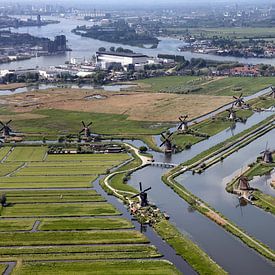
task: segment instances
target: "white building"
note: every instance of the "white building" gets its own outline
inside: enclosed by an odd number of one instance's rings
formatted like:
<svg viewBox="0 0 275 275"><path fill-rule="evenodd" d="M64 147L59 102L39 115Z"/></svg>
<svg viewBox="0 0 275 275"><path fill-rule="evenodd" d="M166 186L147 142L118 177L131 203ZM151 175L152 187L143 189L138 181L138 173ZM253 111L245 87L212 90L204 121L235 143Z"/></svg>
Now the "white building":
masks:
<svg viewBox="0 0 275 275"><path fill-rule="evenodd" d="M125 67L131 65L135 66L136 65L146 64L148 60L148 56L144 55L145 54L130 53L126 53L122 52L122 53L113 52L109 52L105 51L107 52L97 52L96 55L96 59L97 63L101 63L101 67L103 68L107 68L112 64L121 64L121 66Z"/></svg>

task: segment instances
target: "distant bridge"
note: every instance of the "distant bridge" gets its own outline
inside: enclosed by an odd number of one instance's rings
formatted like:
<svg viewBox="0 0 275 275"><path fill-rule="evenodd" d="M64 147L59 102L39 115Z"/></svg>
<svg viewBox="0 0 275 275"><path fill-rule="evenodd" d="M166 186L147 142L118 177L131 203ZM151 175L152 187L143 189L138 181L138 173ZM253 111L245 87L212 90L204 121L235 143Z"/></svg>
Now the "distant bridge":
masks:
<svg viewBox="0 0 275 275"><path fill-rule="evenodd" d="M151 162L150 165L153 166L167 168L173 168L178 166L178 164L169 163L159 162Z"/></svg>

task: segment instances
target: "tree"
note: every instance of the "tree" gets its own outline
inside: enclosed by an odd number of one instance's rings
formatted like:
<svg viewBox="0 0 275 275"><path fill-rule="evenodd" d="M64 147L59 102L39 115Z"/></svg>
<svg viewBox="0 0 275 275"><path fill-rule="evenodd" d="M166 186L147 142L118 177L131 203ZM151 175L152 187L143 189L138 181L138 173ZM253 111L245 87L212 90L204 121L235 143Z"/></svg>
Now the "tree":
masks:
<svg viewBox="0 0 275 275"><path fill-rule="evenodd" d="M106 48L105 47L101 47L97 50L101 52L105 52L106 50Z"/></svg>
<svg viewBox="0 0 275 275"><path fill-rule="evenodd" d="M125 51L124 50L122 47L118 47L116 50L116 52L120 53Z"/></svg>
<svg viewBox="0 0 275 275"><path fill-rule="evenodd" d="M115 52L115 47L111 46L113 47L110 47L110 51L113 52Z"/></svg>
<svg viewBox="0 0 275 275"><path fill-rule="evenodd" d="M0 202L2 206L2 207L6 207L7 205L6 200L7 202L6 194L4 194L6 193L2 194L0 198Z"/></svg>
<svg viewBox="0 0 275 275"><path fill-rule="evenodd" d="M139 147L139 152L144 153L145 153L149 150L148 149L146 146L143 146Z"/></svg>

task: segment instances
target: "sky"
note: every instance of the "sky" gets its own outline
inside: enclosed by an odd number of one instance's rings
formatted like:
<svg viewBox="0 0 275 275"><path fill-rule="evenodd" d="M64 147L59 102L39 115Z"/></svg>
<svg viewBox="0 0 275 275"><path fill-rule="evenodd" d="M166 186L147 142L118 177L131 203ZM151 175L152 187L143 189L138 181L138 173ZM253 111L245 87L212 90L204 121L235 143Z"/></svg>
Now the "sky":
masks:
<svg viewBox="0 0 275 275"><path fill-rule="evenodd" d="M78 7L83 6L88 6L90 7L95 6L100 6L105 8L113 9L118 8L120 9L124 7L134 6L153 7L159 7L161 6L166 7L181 6L188 5L188 6L192 5L197 6L195 5L206 4L215 5L215 3L229 3L233 4L252 3L257 3L261 4L266 3L274 4L275 0L135 0L137 1L131 0L54 0L56 1L48 0L0 0L0 4L4 2L9 3L13 2L22 3L31 3L29 2L35 3L56 4L70 6L76 6Z"/></svg>

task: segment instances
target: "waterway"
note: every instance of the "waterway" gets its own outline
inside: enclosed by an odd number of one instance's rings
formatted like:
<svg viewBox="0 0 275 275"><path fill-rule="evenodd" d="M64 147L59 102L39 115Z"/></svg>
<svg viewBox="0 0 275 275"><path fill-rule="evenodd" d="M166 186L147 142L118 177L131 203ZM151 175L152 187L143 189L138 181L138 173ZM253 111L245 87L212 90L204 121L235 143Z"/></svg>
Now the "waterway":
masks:
<svg viewBox="0 0 275 275"><path fill-rule="evenodd" d="M171 221L182 233L187 235L203 249L219 264L227 271L231 274L274 274L274 264L268 261L210 220L198 213L193 211L187 203L161 181L161 176L168 170L154 167L147 167L134 173L131 177L129 184L138 189L138 182L142 181L145 188L151 185L152 189L149 194L150 200L171 217ZM233 176L237 175L244 166L254 161L259 154L263 149L264 144L269 141L270 147L275 148L275 129L232 155L220 163L207 170L204 174L198 175L193 175L188 172L178 177L177 181L182 184L193 193L207 202L246 231L271 247L275 248L275 241L273 235L275 228L275 220L273 216L252 205L248 205L244 208L237 207L238 203L236 196L227 193L225 189L225 185ZM168 157L161 153L151 152L156 161L176 163L182 163L211 147L227 139L232 135L231 131L226 130L208 139L195 145L191 149L175 155ZM256 113L247 120L246 124L238 123L234 131L234 135L247 129L271 115L271 113L265 112L260 113ZM139 141L128 142L139 146L143 143Z"/></svg>
<svg viewBox="0 0 275 275"><path fill-rule="evenodd" d="M70 58L75 58L90 59L100 47L104 47L108 49L113 46L116 47L126 47L136 52L143 53L149 56L156 56L159 54L171 54L184 55L186 59L190 60L192 58L202 58L220 61L228 61L241 62L247 64L261 64L259 63L275 65L275 59L244 58L228 57L188 52L178 52L178 47L182 46L183 42L174 38L158 38L161 40L157 48L153 49L147 48L142 48L119 44L117 43L111 43L97 40L76 35L70 31L78 25L92 25L92 23L90 22L73 18L46 17L44 18L60 20L60 24L51 24L46 26L34 27L24 27L14 30L15 32L26 33L26 32L32 35L40 37L47 37L53 39L54 36L63 34L66 35L68 42L68 46L73 50L62 55L50 56L43 56L27 60L20 61L3 64L0 65L0 69L14 69L23 68L46 67L56 65L61 65L70 60Z"/></svg>
<svg viewBox="0 0 275 275"><path fill-rule="evenodd" d="M172 247L162 240L160 236L158 236L152 228L148 226L143 226L136 221L131 218L133 218L127 210L124 204L113 196L108 196L102 189L99 183L99 178L93 184L95 190L107 200L107 202L113 205L122 213L122 217L132 221L133 225L134 225L136 230L141 231L150 240L151 244L157 246L158 250L163 256L167 260L173 263L176 267L176 268L182 272L182 274L193 275L197 274L181 257L176 254Z"/></svg>
<svg viewBox="0 0 275 275"><path fill-rule="evenodd" d="M272 170L270 174L265 175L256 177L251 181L249 183L252 188L256 188L263 192L264 193L273 196L275 196L275 190L271 185L272 178L275 179L275 169Z"/></svg>

